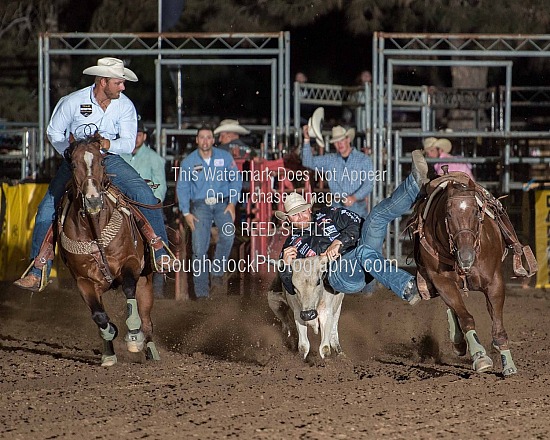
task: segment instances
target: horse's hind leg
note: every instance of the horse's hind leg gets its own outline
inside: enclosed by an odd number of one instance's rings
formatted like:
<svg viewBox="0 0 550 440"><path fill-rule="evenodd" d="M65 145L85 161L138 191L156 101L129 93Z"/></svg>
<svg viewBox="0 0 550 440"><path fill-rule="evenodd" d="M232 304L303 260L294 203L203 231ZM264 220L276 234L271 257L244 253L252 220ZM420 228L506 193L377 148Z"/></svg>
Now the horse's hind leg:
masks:
<svg viewBox="0 0 550 440"><path fill-rule="evenodd" d="M160 360L160 356L153 339L153 326L151 318L151 311L153 306L154 300L152 281L152 275L140 277L137 285L136 296L138 303L138 310L141 320L142 330L144 334L146 346L146 358L149 360Z"/></svg>
<svg viewBox="0 0 550 440"><path fill-rule="evenodd" d="M449 336L451 341L453 345L453 350L456 355L460 356L464 356L467 351L467 345L464 336L463 332L458 321L457 315L455 313L452 309L448 308L447 311L447 315L449 327Z"/></svg>

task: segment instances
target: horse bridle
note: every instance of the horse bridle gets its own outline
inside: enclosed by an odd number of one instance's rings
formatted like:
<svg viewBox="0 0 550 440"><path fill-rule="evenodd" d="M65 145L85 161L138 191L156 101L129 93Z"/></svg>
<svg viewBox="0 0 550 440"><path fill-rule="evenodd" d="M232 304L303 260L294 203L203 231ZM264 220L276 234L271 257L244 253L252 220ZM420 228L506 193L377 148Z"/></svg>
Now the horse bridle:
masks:
<svg viewBox="0 0 550 440"><path fill-rule="evenodd" d="M459 199L472 199L477 210L477 215L476 230L469 228L463 228L453 234L450 230L448 220L448 214L445 218L445 226L449 239L449 249L452 255L455 255L458 249L456 243L456 238L461 234L466 233L471 234L474 238L474 248L476 255L478 254L481 240L481 227L484 219L485 211L484 207L480 209L475 198L475 192L470 195L455 195L448 197L447 204L448 206L450 200Z"/></svg>
<svg viewBox="0 0 550 440"><path fill-rule="evenodd" d="M109 180L105 170L104 158L102 158L100 165L103 169L103 180L100 182L97 178L92 176L88 176L78 185L75 178L73 169L73 178L75 185L76 192L75 197L81 197L82 201L82 208L79 213L84 217L87 215L85 211L86 203L86 199L83 187L85 183L90 181L98 190L101 203L101 206L103 206L104 200L104 195L109 185Z"/></svg>

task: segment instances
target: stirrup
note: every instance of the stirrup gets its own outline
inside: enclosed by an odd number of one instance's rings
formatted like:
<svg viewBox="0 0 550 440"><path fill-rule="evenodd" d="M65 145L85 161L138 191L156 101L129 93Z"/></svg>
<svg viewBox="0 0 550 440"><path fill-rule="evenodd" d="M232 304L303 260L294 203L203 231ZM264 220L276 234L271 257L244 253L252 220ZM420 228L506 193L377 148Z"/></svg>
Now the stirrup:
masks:
<svg viewBox="0 0 550 440"><path fill-rule="evenodd" d="M515 252L513 256L513 271L515 276L522 277L530 277L534 275L538 270L538 264L529 245L521 247L521 252ZM522 262L522 255L524 256L528 266L528 270L525 269Z"/></svg>
<svg viewBox="0 0 550 440"><path fill-rule="evenodd" d="M49 282L47 272L47 264L43 264L45 265L40 269L40 280L39 287L37 292L41 292L48 286ZM31 270L34 266L34 258L21 276L20 278L23 278L28 275Z"/></svg>

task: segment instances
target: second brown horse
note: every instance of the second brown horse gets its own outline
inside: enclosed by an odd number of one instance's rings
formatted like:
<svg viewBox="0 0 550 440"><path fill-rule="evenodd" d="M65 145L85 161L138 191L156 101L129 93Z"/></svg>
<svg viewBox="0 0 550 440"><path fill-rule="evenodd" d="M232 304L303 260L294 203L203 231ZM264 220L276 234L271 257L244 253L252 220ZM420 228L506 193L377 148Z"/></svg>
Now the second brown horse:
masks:
<svg viewBox="0 0 550 440"><path fill-rule="evenodd" d="M415 235L415 257L418 268L417 278L419 290L425 295L435 296L439 295L448 307L448 316L451 339L455 353L462 356L468 351L473 361L473 369L478 372L490 370L493 366L493 362L478 338L474 319L467 309L463 299L463 293L469 290L480 291L485 295L488 312L492 320L492 342L495 349L499 351L502 364L502 372L506 377L518 372L511 355L508 336L503 323L503 310L505 299L505 287L502 270L502 258L506 249L501 232L479 192L481 188L461 173L454 173L440 178L441 185L436 187L431 198L426 200L417 207L418 212Z"/></svg>

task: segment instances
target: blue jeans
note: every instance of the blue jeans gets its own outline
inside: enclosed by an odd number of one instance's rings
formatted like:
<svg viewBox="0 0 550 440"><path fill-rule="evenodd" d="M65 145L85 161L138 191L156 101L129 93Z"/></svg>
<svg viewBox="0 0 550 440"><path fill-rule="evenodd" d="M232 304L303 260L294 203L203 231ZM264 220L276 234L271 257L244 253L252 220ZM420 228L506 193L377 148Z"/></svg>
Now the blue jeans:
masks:
<svg viewBox="0 0 550 440"><path fill-rule="evenodd" d="M395 261L386 260L382 255L367 245L359 245L359 246L343 256L339 259L331 262L328 276L328 280L331 286L337 291L349 294L360 292L365 286L365 273L371 274L374 278L387 288L391 290L402 299L406 284L415 277L403 270L398 268Z"/></svg>
<svg viewBox="0 0 550 440"><path fill-rule="evenodd" d="M383 200L374 207L363 223L358 247L343 256L337 261L333 262L329 274L329 282L334 289L345 293L358 293L365 287L365 272L367 272L383 285L391 290L402 298L404 289L409 280L413 278L408 272L398 269L382 256L382 246L386 235L387 225L396 218L405 214L416 200L419 192L419 186L410 174L396 189L391 196Z"/></svg>
<svg viewBox="0 0 550 440"><path fill-rule="evenodd" d="M193 200L191 207L191 212L199 221L195 223L195 229L192 233L193 266L193 276L195 292L196 297L207 297L209 294L209 272L214 276L223 276L226 270L228 258L229 258L234 239L234 223L230 213L224 213L227 206L227 202L219 203L212 205L207 205L203 200ZM213 261L208 261L207 255L210 243L212 221L218 227L219 233L218 244L217 242ZM228 223L232 226L223 227Z"/></svg>
<svg viewBox="0 0 550 440"><path fill-rule="evenodd" d="M35 225L32 237L31 258L33 259L37 256L48 229L54 220L56 208L65 192L66 185L72 177L71 167L67 161L63 160L60 167L52 180L44 197L39 205L35 220ZM158 202L151 189L136 171L118 155L108 154L104 157L106 171L110 176L112 183L131 199L146 204L154 204ZM140 207L141 211L150 223L155 233L168 243L166 231L163 220L161 209L147 209ZM166 254L166 250L162 249L155 253L156 257ZM39 274L37 269L33 267L32 273ZM52 263L48 262L48 274Z"/></svg>
<svg viewBox="0 0 550 440"><path fill-rule="evenodd" d="M384 199L374 206L370 213L366 218L362 226L360 244L366 244L381 254L384 240L386 236L387 227L390 222L406 213L411 207L415 201L419 193L419 188L411 173L395 190L390 197Z"/></svg>
<svg viewBox="0 0 550 440"><path fill-rule="evenodd" d="M365 200L366 199L363 199L356 202L352 205L348 207L345 206L341 203L333 202L333 206L342 208L347 209L359 215L362 219L366 219L368 217L369 213L367 204Z"/></svg>

